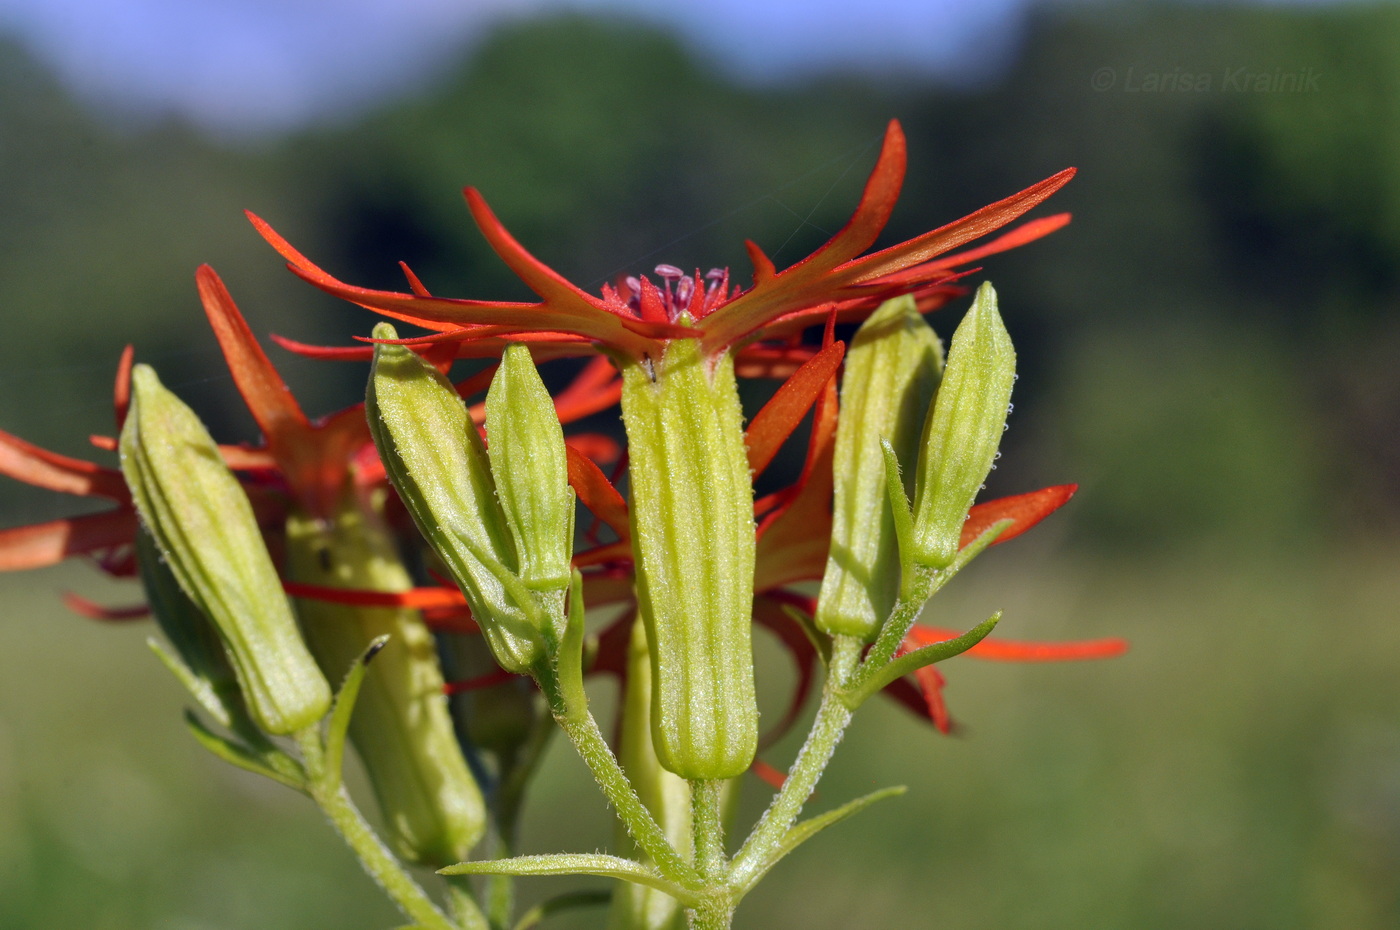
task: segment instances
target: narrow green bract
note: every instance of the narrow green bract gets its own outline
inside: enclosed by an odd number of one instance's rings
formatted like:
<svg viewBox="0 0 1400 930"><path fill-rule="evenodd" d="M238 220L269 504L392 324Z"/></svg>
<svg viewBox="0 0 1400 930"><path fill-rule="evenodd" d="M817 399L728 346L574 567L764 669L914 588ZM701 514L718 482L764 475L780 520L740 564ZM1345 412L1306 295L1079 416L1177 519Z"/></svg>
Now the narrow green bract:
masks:
<svg viewBox="0 0 1400 930"><path fill-rule="evenodd" d="M420 530L461 589L499 664L508 671L525 674L544 655L545 641L535 613L507 589L518 563L516 549L494 485L485 447L461 400L446 378L404 346L377 345L367 394L366 411L372 437L390 478ZM396 339L393 327L382 323L374 329L375 338Z"/></svg>
<svg viewBox="0 0 1400 930"><path fill-rule="evenodd" d="M195 605L214 622L231 659L251 716L266 733L282 735L297 732L319 721L329 709L332 692L299 635L291 608L266 548L246 494L222 460L216 445L194 413L161 385L154 371L142 364L133 370L131 407L120 440L122 468L137 507L172 574Z"/></svg>
<svg viewBox="0 0 1400 930"><path fill-rule="evenodd" d="M751 765L756 749L757 725L751 633L755 544L751 480L731 356L705 359L695 340L672 339L660 360L623 363L622 411L629 444L630 507L638 603L651 645L653 681L653 739L659 760L669 770L692 780L736 777Z"/></svg>
<svg viewBox="0 0 1400 930"><path fill-rule="evenodd" d="M215 698L215 706L209 709L223 726L230 727L237 718L240 723L247 719L247 712L234 669L216 627L184 591L169 566L161 556L157 543L143 525L137 531L135 546L139 574L151 614L189 673L202 685L204 693Z"/></svg>
<svg viewBox="0 0 1400 930"><path fill-rule="evenodd" d="M449 716L443 678L433 637L417 611L405 608L354 606L307 598L297 601L297 613L311 651L327 676L342 676L377 637L388 634L390 639L367 668L350 720L349 737L367 772L396 852L409 861L439 867L465 859L486 828L483 797L465 762ZM287 524L287 569L290 579L318 586L388 592L408 591L413 583L368 502L346 501L331 522L293 513Z"/></svg>
<svg viewBox="0 0 1400 930"><path fill-rule="evenodd" d="M1005 425L1015 374L1015 352L999 313L995 291L988 282L979 288L974 303L954 334L943 379L925 427L914 505L913 556L919 563L940 569L949 564L957 553L963 524L972 504L993 463Z"/></svg>
<svg viewBox="0 0 1400 930"><path fill-rule="evenodd" d="M834 493L831 545L815 616L818 627L826 632L873 640L895 604L900 585L900 557L886 483L881 439L888 440L902 462L912 463L917 455L921 431L939 382L943 361L941 343L918 311L914 299L907 296L885 302L858 330L846 355L833 463Z"/></svg>
<svg viewBox="0 0 1400 930"><path fill-rule="evenodd" d="M517 545L520 578L533 590L559 590L570 582L574 516L574 495L568 483L567 457L563 434L552 400L524 344L509 345L490 387L486 402L486 422L490 468L506 520Z"/></svg>

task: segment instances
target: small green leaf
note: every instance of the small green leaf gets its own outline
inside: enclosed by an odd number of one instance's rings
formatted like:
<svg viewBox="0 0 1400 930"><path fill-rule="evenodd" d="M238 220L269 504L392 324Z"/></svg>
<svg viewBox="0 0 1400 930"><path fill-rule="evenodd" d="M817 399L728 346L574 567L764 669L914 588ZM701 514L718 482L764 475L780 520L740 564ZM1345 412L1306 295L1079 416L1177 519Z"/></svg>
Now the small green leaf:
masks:
<svg viewBox="0 0 1400 930"><path fill-rule="evenodd" d="M229 710L207 679L196 675L178 658L153 637L149 637L146 642L148 646L158 659L176 678L187 691L216 722L226 728L232 726L232 718Z"/></svg>
<svg viewBox="0 0 1400 930"><path fill-rule="evenodd" d="M882 439L881 444L884 461L886 493L891 512L900 568L900 597L909 597L915 577L912 548L913 522L911 507L901 475L900 465L894 449L888 441ZM885 618L889 613L887 608Z"/></svg>
<svg viewBox="0 0 1400 930"><path fill-rule="evenodd" d="M325 740L326 750L326 767L332 790L338 790L342 776L343 760L347 739L347 735L355 704L370 663L389 641L390 636L386 634L375 638L359 659L351 665L334 700L328 720Z"/></svg>
<svg viewBox="0 0 1400 930"><path fill-rule="evenodd" d="M528 876L593 875L618 879L658 889L675 898L687 906L693 906L699 901L692 891L663 877L652 868L632 860L603 854L553 854L464 862L439 870L439 874L448 875L472 874Z"/></svg>
<svg viewBox="0 0 1400 930"><path fill-rule="evenodd" d="M137 530L135 545L138 569L152 614L174 651L174 655L149 640L152 650L222 727L251 726L236 675L218 631L211 620L185 593L148 530L143 526Z"/></svg>
<svg viewBox="0 0 1400 930"><path fill-rule="evenodd" d="M198 742L213 754L238 767L261 775L304 793L308 791L304 773L297 775L300 770L296 762L283 754L282 765L273 766L268 754L256 752L248 747L230 740L211 731L192 713L186 711L185 718L187 727ZM271 751L280 753L280 749Z"/></svg>
<svg viewBox="0 0 1400 930"><path fill-rule="evenodd" d="M582 592L582 576L578 569L573 569L566 626L558 653L557 674L560 690L564 696L567 712L581 713L587 705L587 698L583 683L584 663L583 649L585 637L585 607Z"/></svg>
<svg viewBox="0 0 1400 930"><path fill-rule="evenodd" d="M823 665L827 667L830 663L832 648L832 639L816 627L814 620L809 614L792 604L780 604L780 610L797 624L814 648Z"/></svg>
<svg viewBox="0 0 1400 930"><path fill-rule="evenodd" d="M1003 615L999 611L959 637L929 645L895 658L881 668L866 675L861 675L859 681L843 694L843 700L849 708L855 709L867 699L898 679L919 669L959 655L976 645L992 631Z"/></svg>
<svg viewBox="0 0 1400 930"><path fill-rule="evenodd" d="M858 813L882 800L903 795L908 791L906 786L892 786L871 793L851 801L840 807L797 824L790 829L761 868L746 881L743 891L748 891L781 859L821 831Z"/></svg>

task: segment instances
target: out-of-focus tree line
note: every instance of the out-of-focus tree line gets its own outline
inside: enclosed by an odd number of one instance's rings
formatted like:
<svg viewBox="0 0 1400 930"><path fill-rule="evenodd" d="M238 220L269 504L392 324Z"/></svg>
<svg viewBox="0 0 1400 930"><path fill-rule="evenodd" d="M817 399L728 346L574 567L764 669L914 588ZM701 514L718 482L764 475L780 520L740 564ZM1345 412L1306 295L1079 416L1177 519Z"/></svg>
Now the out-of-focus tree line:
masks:
<svg viewBox="0 0 1400 930"><path fill-rule="evenodd" d="M89 432L111 432L110 383L120 345L131 342L228 437L252 438L251 423L230 405L233 393L197 305L191 274L200 261L216 266L258 332L339 345L370 328L371 316L296 281L242 219L243 207L258 212L311 257L352 283L402 288L395 262L405 259L436 294L507 299L528 297L474 230L458 191L475 184L526 247L585 288L665 262L688 268L729 265L746 280L743 238L754 238L781 266L801 258L846 220L888 117L901 118L910 138L910 177L885 241L897 241L955 218L1071 164L1082 173L1050 206L1075 212L1075 223L1049 240L986 262L1024 360L998 491L1080 479L1086 490L1065 524L1082 545L1148 550L1196 542L1261 545L1394 530L1400 511L1400 315L1400 8L1103 7L1045 10L1030 21L1020 59L992 84L972 89L840 78L765 89L736 85L667 36L633 24L568 18L513 25L482 42L423 94L342 123L283 138L220 147L181 124L122 126L85 110L18 46L0 44L0 427L77 456ZM273 350L311 413L353 402L363 369L299 361ZM5 524L56 517L74 506L6 483L0 492ZM933 322L947 336L957 309Z"/></svg>

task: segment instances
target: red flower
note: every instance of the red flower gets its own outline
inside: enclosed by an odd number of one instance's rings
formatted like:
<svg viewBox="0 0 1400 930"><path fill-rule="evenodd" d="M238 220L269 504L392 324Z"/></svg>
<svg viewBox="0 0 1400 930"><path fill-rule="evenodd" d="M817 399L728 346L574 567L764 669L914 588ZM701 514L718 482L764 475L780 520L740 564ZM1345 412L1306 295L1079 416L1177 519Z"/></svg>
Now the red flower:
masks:
<svg viewBox="0 0 1400 930"><path fill-rule="evenodd" d="M491 354L504 338L549 344L556 354L578 354L604 348L638 357L658 354L662 339L699 338L709 354L761 340L793 335L836 312L838 319L862 318L888 297L911 292L924 298L924 310L943 302L951 293L954 269L984 256L1029 242L1065 225L1065 213L1033 221L976 249L952 256L945 253L999 229L1044 201L1075 174L1069 168L1023 191L931 232L865 256L890 218L907 167L905 139L898 122L890 122L879 157L852 218L833 238L806 258L780 272L755 243L745 243L755 271L749 288L732 287L727 269L688 275L670 266L657 266L660 287L643 275L617 287L605 286L599 296L584 292L537 259L509 234L474 187L464 191L469 209L487 241L507 265L541 298L536 303L479 301L433 297L405 265L410 293L373 290L347 285L320 269L256 216L248 215L257 229L288 261L292 271L321 289L389 317L437 331L437 335L405 342L446 342L461 345L463 354ZM693 328L674 325L683 311L696 321Z"/></svg>

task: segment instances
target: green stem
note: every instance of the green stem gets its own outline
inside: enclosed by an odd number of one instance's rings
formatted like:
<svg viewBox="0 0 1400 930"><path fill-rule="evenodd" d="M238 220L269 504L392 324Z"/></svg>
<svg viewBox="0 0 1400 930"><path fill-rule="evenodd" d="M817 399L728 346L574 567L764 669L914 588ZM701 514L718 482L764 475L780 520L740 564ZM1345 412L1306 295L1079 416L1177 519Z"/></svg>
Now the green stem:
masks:
<svg viewBox="0 0 1400 930"><path fill-rule="evenodd" d="M347 791L326 767L326 756L319 732L313 727L296 734L310 780L310 794L369 874L385 891L407 917L424 930L489 930L487 923L473 903L460 928L449 920L407 872L374 832L355 806Z"/></svg>
<svg viewBox="0 0 1400 930"><path fill-rule="evenodd" d="M853 715L842 699L841 693L860 656L862 643L854 637L839 636L834 639L831 660L820 704L807 739L780 790L732 861L730 879L732 887L745 889L772 865L771 859L813 792Z"/></svg>
<svg viewBox="0 0 1400 930"><path fill-rule="evenodd" d="M945 580L942 576L952 577L953 571L942 572L922 566L913 566L908 575L912 580L907 593L902 593L856 676L849 684L856 685L867 674L888 664L902 643L909 630L927 602Z"/></svg>
<svg viewBox="0 0 1400 930"><path fill-rule="evenodd" d="M514 877L507 875L491 875L486 877L486 899L487 915L491 926L495 928L509 927L515 906L514 895ZM499 833L495 838L491 859L504 859L511 858L515 844L513 839ZM503 824L499 827L503 830L507 828ZM465 881L467 876L461 876Z"/></svg>
<svg viewBox="0 0 1400 930"><path fill-rule="evenodd" d="M313 796L333 825L360 860L367 871L385 890L407 917L426 930L457 930L453 923L442 913L423 890L403 869L400 864L369 826L355 807L343 787L331 796L324 795L313 789ZM463 924L471 930L487 930L486 921L473 902Z"/></svg>
<svg viewBox="0 0 1400 930"><path fill-rule="evenodd" d="M690 930L730 930L735 907L732 901L726 900L689 911L689 924Z"/></svg>
<svg viewBox="0 0 1400 930"><path fill-rule="evenodd" d="M696 866L705 882L711 886L723 883L726 877L725 839L722 812L722 794L723 782L718 780L691 780L693 837Z"/></svg>
<svg viewBox="0 0 1400 930"><path fill-rule="evenodd" d="M449 911L459 927L484 928L501 926L483 916L468 875L446 876L446 898Z"/></svg>
<svg viewBox="0 0 1400 930"><path fill-rule="evenodd" d="M630 834L666 878L691 888L699 887L699 880L695 871L673 847L630 783L585 704L567 701L554 670L542 664L536 671L537 680L549 703L554 717L594 776L605 796Z"/></svg>

